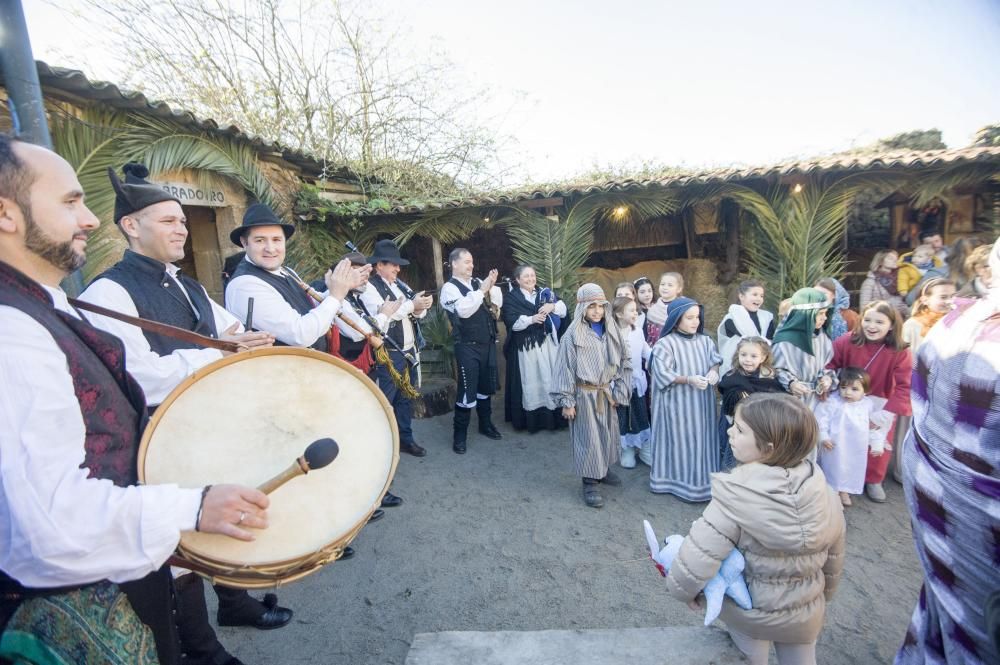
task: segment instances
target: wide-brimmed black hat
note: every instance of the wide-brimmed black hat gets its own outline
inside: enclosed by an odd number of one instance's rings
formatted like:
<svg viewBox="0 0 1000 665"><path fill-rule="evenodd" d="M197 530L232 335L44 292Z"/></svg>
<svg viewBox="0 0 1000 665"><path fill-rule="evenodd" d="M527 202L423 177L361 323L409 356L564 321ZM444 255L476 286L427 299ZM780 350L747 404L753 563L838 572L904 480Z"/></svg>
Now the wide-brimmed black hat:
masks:
<svg viewBox="0 0 1000 665"><path fill-rule="evenodd" d="M374 249L374 254L368 258L368 262L374 264L383 261L389 262L401 266L410 265L409 261L401 257L397 245L391 240L386 239L376 242Z"/></svg>
<svg viewBox="0 0 1000 665"><path fill-rule="evenodd" d="M255 203L248 208L244 215L241 226L233 230L230 234L231 241L237 246L242 247L241 238L250 228L262 226L280 226L283 230L286 239L290 238L296 230L294 226L281 221L268 205L261 203Z"/></svg>
<svg viewBox="0 0 1000 665"><path fill-rule="evenodd" d="M160 186L146 180L149 174L148 168L142 164L131 162L123 165L124 181L120 180L113 168L108 167L108 175L115 193L114 221L116 224L124 217L151 205L165 201L174 201L180 204L180 199L170 194Z"/></svg>

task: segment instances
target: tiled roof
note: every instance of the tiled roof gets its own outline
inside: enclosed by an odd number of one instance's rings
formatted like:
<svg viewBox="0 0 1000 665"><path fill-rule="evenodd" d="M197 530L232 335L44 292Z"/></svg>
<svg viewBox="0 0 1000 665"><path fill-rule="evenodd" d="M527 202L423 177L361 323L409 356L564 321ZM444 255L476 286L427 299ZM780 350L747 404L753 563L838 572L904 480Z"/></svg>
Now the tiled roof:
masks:
<svg viewBox="0 0 1000 665"><path fill-rule="evenodd" d="M396 204L389 207L370 207L351 212L351 216L367 216L416 214L437 210L512 205L532 200L555 198L566 198L594 193L624 192L652 188L741 182L829 172L856 172L909 169L925 169L968 162L1000 162L1000 147L971 147L928 151L905 151L859 154L843 154L810 160L792 161L773 165L748 168L727 168L686 173L672 173L663 177L637 180L629 179L595 183L554 185L503 193L474 195L464 198L416 204Z"/></svg>
<svg viewBox="0 0 1000 665"><path fill-rule="evenodd" d="M194 129L230 136L248 142L255 151L280 155L282 159L301 168L308 173L314 175L323 171L324 164L314 157L301 151L291 149L258 136L248 135L235 125L222 126L214 120L197 118L192 112L173 108L165 102L150 100L141 92L124 90L112 83L90 80L82 71L52 66L42 61L36 61L39 79L43 88L64 92L84 99L98 101L116 109L135 111L176 122Z"/></svg>

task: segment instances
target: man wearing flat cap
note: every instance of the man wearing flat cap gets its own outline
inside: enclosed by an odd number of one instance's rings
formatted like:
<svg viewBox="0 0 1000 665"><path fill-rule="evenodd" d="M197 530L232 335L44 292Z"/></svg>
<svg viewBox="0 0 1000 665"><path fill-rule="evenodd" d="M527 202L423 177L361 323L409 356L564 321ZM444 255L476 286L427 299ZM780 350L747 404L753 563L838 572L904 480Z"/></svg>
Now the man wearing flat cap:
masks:
<svg viewBox="0 0 1000 665"><path fill-rule="evenodd" d="M398 278L401 266L409 265L409 261L401 257L398 247L391 239L377 241L373 255L367 259L374 268L374 273L370 278L370 287L361 295L361 299L368 311L382 311L388 302L402 302L382 323L380 332L393 340L397 346L388 346L390 358L397 372L404 373L408 364L406 355L414 356L419 350L420 344L419 320L425 317L433 301L431 297L423 292L415 293ZM424 457L427 451L416 443L411 427L412 413L412 402L393 381L388 368L378 365L377 370L377 382L392 406L396 419L400 437L400 451L417 457Z"/></svg>
<svg viewBox="0 0 1000 665"><path fill-rule="evenodd" d="M351 290L362 288L371 269L365 261L355 267L349 257L344 258L324 275L325 297L317 302L301 287L304 283L293 270L284 265L287 239L294 233L294 226L282 222L268 205L257 203L248 209L241 225L230 234L231 241L247 253L234 270L225 292L226 308L245 322L250 310L249 303L253 300L253 327L273 334L278 345L308 347L330 353L331 332L341 313L353 320L358 318L349 302ZM364 341L364 335L343 325L336 334L337 343ZM402 502L388 493L382 505L390 508ZM376 509L370 521L379 519L383 513ZM346 548L347 558L353 554L353 550Z"/></svg>
<svg viewBox="0 0 1000 665"><path fill-rule="evenodd" d="M109 177L116 194L114 220L129 244L122 260L96 278L81 295L79 299L125 314L168 324L211 337L238 342L245 348L270 346L275 339L266 333L244 331L239 321L210 298L200 282L182 273L175 264L184 257L184 244L188 234L185 215L179 200L157 185L147 181L148 171L142 164L129 163L124 166L124 181L109 168ZM94 326L120 338L126 349L126 369L141 385L151 411L184 379L198 369L227 355L219 350L199 348L193 343L143 330L139 327L97 314L86 315ZM180 609L177 621L183 648L191 662L224 662L228 656L208 623L201 577L190 573L177 578L175 583ZM290 622L293 611L277 606L273 595L266 604L249 596L248 592L215 585L219 600L219 625L249 625L261 628L277 628Z"/></svg>

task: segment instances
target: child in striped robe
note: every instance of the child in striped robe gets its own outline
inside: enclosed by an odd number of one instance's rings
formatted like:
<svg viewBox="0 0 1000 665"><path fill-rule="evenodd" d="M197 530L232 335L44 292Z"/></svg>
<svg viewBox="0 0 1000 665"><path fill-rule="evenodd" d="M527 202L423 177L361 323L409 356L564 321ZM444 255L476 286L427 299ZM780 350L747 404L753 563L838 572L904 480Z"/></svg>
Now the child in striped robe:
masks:
<svg viewBox="0 0 1000 665"><path fill-rule="evenodd" d="M651 432L653 463L650 475L650 490L656 493L671 493L687 501L708 501L711 497L710 474L719 470L718 423L715 393L707 389L718 383L721 358L712 339L704 334L702 306L692 299L680 297L669 303L660 339L653 348L651 363L652 389L652 425Z"/></svg>

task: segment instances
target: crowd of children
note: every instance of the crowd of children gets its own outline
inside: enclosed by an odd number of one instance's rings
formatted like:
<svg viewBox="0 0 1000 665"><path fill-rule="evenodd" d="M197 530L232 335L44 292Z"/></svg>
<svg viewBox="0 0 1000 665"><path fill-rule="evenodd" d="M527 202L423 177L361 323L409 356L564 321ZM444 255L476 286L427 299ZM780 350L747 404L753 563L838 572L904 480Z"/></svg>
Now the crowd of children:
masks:
<svg viewBox="0 0 1000 665"><path fill-rule="evenodd" d="M612 307L597 284L581 286L574 325L560 343L557 400L572 423L573 446L587 506L603 506L599 486L621 484L610 468L620 455L623 468L634 468L639 460L649 466L649 490L693 502L711 502L684 541L667 579L670 593L696 607L700 592L735 546L743 553L754 608L746 610L726 602L722 617L735 643L755 663L766 663L771 642L775 644L780 663L815 663L815 643L822 626L825 602L832 594L843 563L845 525L843 507L852 505L852 495L866 494L874 502L885 502L883 487L897 428L905 428L910 411L911 355L938 320L950 311L957 287L930 245L902 257L890 251L877 256L866 284L860 314L850 309L850 295L838 281L827 277L783 300L777 316L763 309L766 285L754 279L739 284L738 302L730 306L713 339L704 332L704 307L686 295L681 274L664 272L656 287L647 277L617 286ZM912 315L904 324L905 295L912 296Z"/></svg>

